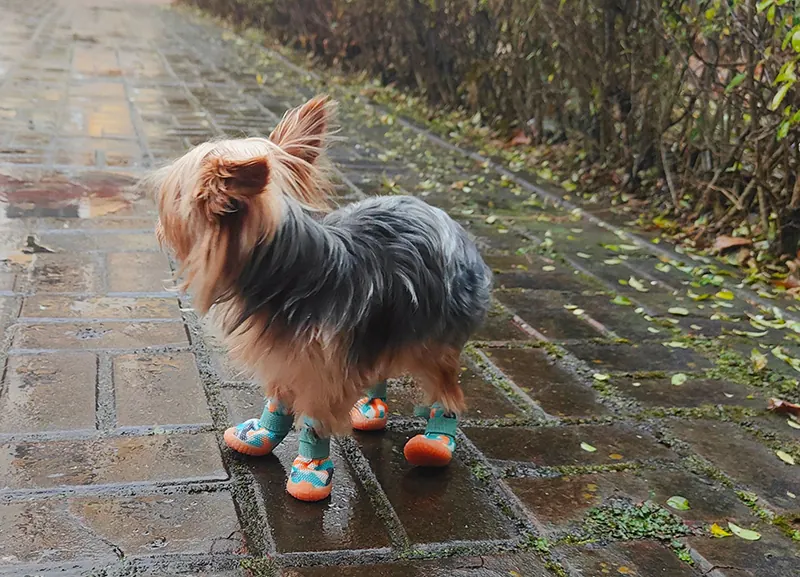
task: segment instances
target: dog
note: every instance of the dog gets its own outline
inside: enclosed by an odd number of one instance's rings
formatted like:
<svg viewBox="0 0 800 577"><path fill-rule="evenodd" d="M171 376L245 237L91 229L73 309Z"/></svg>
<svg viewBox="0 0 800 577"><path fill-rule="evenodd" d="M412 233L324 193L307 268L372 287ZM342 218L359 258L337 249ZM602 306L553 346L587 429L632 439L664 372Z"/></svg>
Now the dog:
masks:
<svg viewBox="0 0 800 577"><path fill-rule="evenodd" d="M209 315L221 330L232 358L262 383L271 411L246 431L226 431L225 442L238 451L256 455L249 440L261 433L278 432L265 442L268 452L286 435L288 418L305 417L300 449L322 443L332 435L352 430L351 410L375 384L401 375L412 375L433 407L428 423L455 418L466 408L459 380L461 349L483 322L490 306L492 274L464 229L441 210L411 196L373 197L335 209L331 201L334 190L331 166L324 153L331 139L336 104L322 95L287 113L269 137L213 141L201 144L146 179L158 205L157 237L178 261L183 290L192 294L195 311ZM331 468L326 490L309 495L298 490L289 492L308 501L330 493ZM426 456L413 464L440 464L445 458ZM311 473L320 472L319 463L312 463ZM454 439L455 427L444 426ZM269 420L274 429L262 427Z"/></svg>

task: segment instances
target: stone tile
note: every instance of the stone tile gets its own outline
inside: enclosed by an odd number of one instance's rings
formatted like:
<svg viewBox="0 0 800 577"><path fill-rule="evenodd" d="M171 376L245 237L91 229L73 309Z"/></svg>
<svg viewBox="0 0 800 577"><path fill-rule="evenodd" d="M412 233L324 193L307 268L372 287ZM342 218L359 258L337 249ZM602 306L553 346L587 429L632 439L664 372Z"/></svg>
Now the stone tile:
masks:
<svg viewBox="0 0 800 577"><path fill-rule="evenodd" d="M116 357L113 361L113 371L117 410L117 425L122 426L182 424L204 424L212 421L193 354L188 353L155 355L135 354Z"/></svg>
<svg viewBox="0 0 800 577"><path fill-rule="evenodd" d="M710 362L691 350L667 347L660 344L641 344L627 345L584 343L567 345L567 349L594 369L617 372L662 371L687 372L710 367Z"/></svg>
<svg viewBox="0 0 800 577"><path fill-rule="evenodd" d="M30 433L34 432L95 429L95 389L97 370L97 362L94 354L78 353L72 354L25 356L10 356L4 378L4 391L0 398L0 433Z"/></svg>
<svg viewBox="0 0 800 577"><path fill-rule="evenodd" d="M789 577L797 574L797 569L800 565L800 548L768 526L761 524L746 524L744 528L751 528L761 533L763 537L757 541L750 541L734 538L717 539L704 537L692 537L686 540L688 544L703 560L701 568L720 567L726 577Z"/></svg>
<svg viewBox="0 0 800 577"><path fill-rule="evenodd" d="M424 561L399 563L384 565L359 565L337 567L336 577L510 577L553 577L535 556L529 553L494 557L488 556L446 559L441 561L428 562ZM283 577L329 577L331 567L284 568Z"/></svg>
<svg viewBox="0 0 800 577"><path fill-rule="evenodd" d="M180 311L177 299L173 298L91 297L75 297L44 295L38 295L25 298L21 317L36 318L75 318L124 319L128 318L145 319L181 319Z"/></svg>
<svg viewBox="0 0 800 577"><path fill-rule="evenodd" d="M592 388L579 382L575 376L559 368L547 354L538 349L495 349L485 352L499 369L527 393L547 412L555 416L585 417L607 414L608 410L597 402L597 395Z"/></svg>
<svg viewBox="0 0 800 577"><path fill-rule="evenodd" d="M514 418L521 415L522 411L517 407L497 388L472 369L467 367L462 367L459 380L464 391L467 409L464 417L478 419ZM393 380L390 384L387 397L390 414L400 416L409 417L413 415L414 406L423 402L421 391L417 387Z"/></svg>
<svg viewBox="0 0 800 577"><path fill-rule="evenodd" d="M506 272L495 275L494 280L494 287L500 289L558 290L578 293L585 290L597 290L597 285L590 282L581 275L573 273L568 268L549 272L543 271L519 272Z"/></svg>
<svg viewBox="0 0 800 577"><path fill-rule="evenodd" d="M565 309L564 305L570 304L574 299L565 300L560 302L547 299L544 303L534 297L539 293L563 295L562 294L572 295L575 293L563 293L549 290L545 291L495 291L495 297L502 303L511 309L528 324L550 340L576 340L597 338L604 335L589 324L583 321L570 310ZM527 302L534 300L534 304Z"/></svg>
<svg viewBox="0 0 800 577"><path fill-rule="evenodd" d="M748 522L753 518L748 508L742 504L731 490L690 473L663 469L651 470L601 473L544 479L524 478L509 478L506 482L527 507L533 519L546 531L562 530L578 524L589 509L600 505L612 498L627 498L637 503L649 500L659 503L689 524L696 526L717 522L721 524L727 520ZM690 505L689 511L676 511L666 506L667 499L675 495L685 497Z"/></svg>
<svg viewBox="0 0 800 577"><path fill-rule="evenodd" d="M332 454L336 467L333 489L330 499L320 504L311 505L297 501L285 492L286 479L293 460L297 454L297 433L293 432L268 458L246 458L245 464L254 477L262 493L273 538L279 552L343 550L341 549L367 549L389 546L389 541L384 526L374 511L370 500L344 456L334 442Z"/></svg>
<svg viewBox="0 0 800 577"><path fill-rule="evenodd" d="M669 427L676 436L690 444L691 448L737 481L749 487L774 507L782 509L794 510L798 508L797 500L790 497L787 493L800 494L800 467L786 465L769 449L758 442L749 434L735 424L705 420L690 421L680 420L672 420Z"/></svg>
<svg viewBox="0 0 800 577"><path fill-rule="evenodd" d="M480 341L525 341L534 339L529 335L513 321L513 316L499 309L490 310L488 317L484 323L473 336L473 340Z"/></svg>
<svg viewBox="0 0 800 577"><path fill-rule="evenodd" d="M89 293L98 292L102 289L102 277L97 259L94 255L82 254L36 254L26 284L31 290L40 293L85 292Z"/></svg>
<svg viewBox="0 0 800 577"><path fill-rule="evenodd" d="M577 466L600 465L654 459L672 459L675 455L649 435L626 425L576 425L570 426L527 428L469 428L464 432L489 459L526 462L539 466ZM595 453L581 449L581 443L586 443L596 448Z"/></svg>
<svg viewBox="0 0 800 577"><path fill-rule="evenodd" d="M625 394L637 400L645 407L697 407L705 405L722 405L733 406L762 407L766 405L763 391L753 390L735 383L716 380L690 378L680 386L672 385L671 378L645 379L626 378L613 379L613 384Z"/></svg>
<svg viewBox="0 0 800 577"><path fill-rule="evenodd" d="M216 440L212 434L170 434L142 437L120 437L80 441L20 442L0 445L0 494L3 488L13 490L44 489L62 486L101 485L105 484L199 480L225 480L227 475L221 461Z"/></svg>
<svg viewBox="0 0 800 577"><path fill-rule="evenodd" d="M592 544L581 546L564 546L556 549L556 555L561 559L570 577L602 577L606 575L628 575L632 577L701 577L701 573L689 565L679 560L675 554L660 543L648 541L638 541L626 543L613 543L608 545Z"/></svg>
<svg viewBox="0 0 800 577"><path fill-rule="evenodd" d="M235 553L244 546L243 540L230 492L221 491L212 493L180 494L128 497L91 497L70 499L69 511L81 524L106 542L114 544L126 557L159 554Z"/></svg>
<svg viewBox="0 0 800 577"><path fill-rule="evenodd" d="M87 251L108 252L113 252L123 248L130 251L156 251L160 249L154 233L115 233L99 234L76 232L68 234L42 233L40 239L42 244L57 252L72 253L79 253Z"/></svg>
<svg viewBox="0 0 800 577"><path fill-rule="evenodd" d="M112 253L107 256L109 285L109 291L114 292L164 292L169 287L173 286L172 273L165 255L156 252L140 253Z"/></svg>
<svg viewBox="0 0 800 577"><path fill-rule="evenodd" d="M455 540L462 541L505 538L509 536L508 530L495 508L475 485L470 471L459 459L455 459L447 468L437 470L413 468L406 462L401 449L412 435L388 431L380 434L356 434L357 440L413 543L429 543Z"/></svg>
<svg viewBox="0 0 800 577"><path fill-rule="evenodd" d="M256 386L248 387L236 387L226 388L222 390L222 395L227 405L229 418L228 423L231 425L240 423L247 419L260 417L263 410L265 399L262 391Z"/></svg>
<svg viewBox="0 0 800 577"><path fill-rule="evenodd" d="M21 564L66 562L78 559L96 561L114 561L118 558L110 544L84 526L66 510L65 502L48 500L5 503L0 504L0 572ZM17 575L27 574L20 571Z"/></svg>
<svg viewBox="0 0 800 577"><path fill-rule="evenodd" d="M112 322L78 323L31 324L16 332L12 347L19 349L63 349L74 350L113 349L134 349L164 346L185 346L190 344L183 324L179 322L140 323Z"/></svg>

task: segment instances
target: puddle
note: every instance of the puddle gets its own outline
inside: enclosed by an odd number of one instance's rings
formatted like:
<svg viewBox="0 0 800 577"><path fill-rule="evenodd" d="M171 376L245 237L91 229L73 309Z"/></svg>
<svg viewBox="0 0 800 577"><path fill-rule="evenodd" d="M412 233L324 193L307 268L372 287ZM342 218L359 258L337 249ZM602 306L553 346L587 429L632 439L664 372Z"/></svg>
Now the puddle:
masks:
<svg viewBox="0 0 800 577"><path fill-rule="evenodd" d="M11 219L45 217L87 219L116 214L130 207L136 201L143 195L130 189L137 182L133 178L119 174L101 173L89 173L73 176L52 173L29 179L22 179L6 174L0 174L0 222Z"/></svg>

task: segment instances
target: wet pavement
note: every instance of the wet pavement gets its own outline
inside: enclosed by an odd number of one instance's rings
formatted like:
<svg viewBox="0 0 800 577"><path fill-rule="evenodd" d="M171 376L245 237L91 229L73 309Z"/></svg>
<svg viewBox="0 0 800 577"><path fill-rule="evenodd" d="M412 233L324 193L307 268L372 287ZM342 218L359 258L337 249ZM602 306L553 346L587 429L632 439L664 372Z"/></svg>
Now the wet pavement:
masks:
<svg viewBox="0 0 800 577"><path fill-rule="evenodd" d="M374 107L350 87L304 68L189 11L146 1L78 0L0 0L0 318L4 372L0 395L0 575L197 575L541 577L651 576L782 577L800 574L800 467L800 430L785 417L765 411L770 396L798 399L797 373L784 358L800 356L794 329L779 319L797 312L765 310L740 287L722 288L710 268L705 273L673 261L667 246L654 251L627 244L614 230L543 201L514 179ZM265 459L243 459L223 447L220 434L228 425L261 412L259 389L229 365L215 337L171 289L171 264L154 242L154 206L129 188L148 169L213 136L268 133L285 109L324 89L341 101L342 142L334 148L342 203L374 194L414 193L448 210L474 234L497 277L495 309L463 358L462 380L470 406L453 466L438 472L411 470L402 458L402 443L421 426L410 416L416 393L405 381L391 383L389 431L336 439L337 481L330 501L319 504L296 503L282 491L292 443ZM760 540L713 536L713 524L729 531L729 522L760 533ZM760 314L769 324L747 322Z"/></svg>

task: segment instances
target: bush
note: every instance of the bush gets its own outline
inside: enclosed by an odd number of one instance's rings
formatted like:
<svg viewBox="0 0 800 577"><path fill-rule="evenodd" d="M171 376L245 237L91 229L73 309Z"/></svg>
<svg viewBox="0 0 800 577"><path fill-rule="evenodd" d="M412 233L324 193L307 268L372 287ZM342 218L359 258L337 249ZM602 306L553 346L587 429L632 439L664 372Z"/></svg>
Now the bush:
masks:
<svg viewBox="0 0 800 577"><path fill-rule="evenodd" d="M662 198L675 214L701 225L707 234L735 230L740 234L771 239L776 252L795 254L800 240L800 103L795 85L800 46L800 3L784 0L451 0L191 0L194 4L243 25L259 27L281 42L310 52L325 64L378 75L381 80L421 92L434 104L478 112L496 127L524 129L535 142L578 142L595 159L613 169L624 168L623 186L630 192ZM654 172L660 176L657 187L641 185Z"/></svg>

